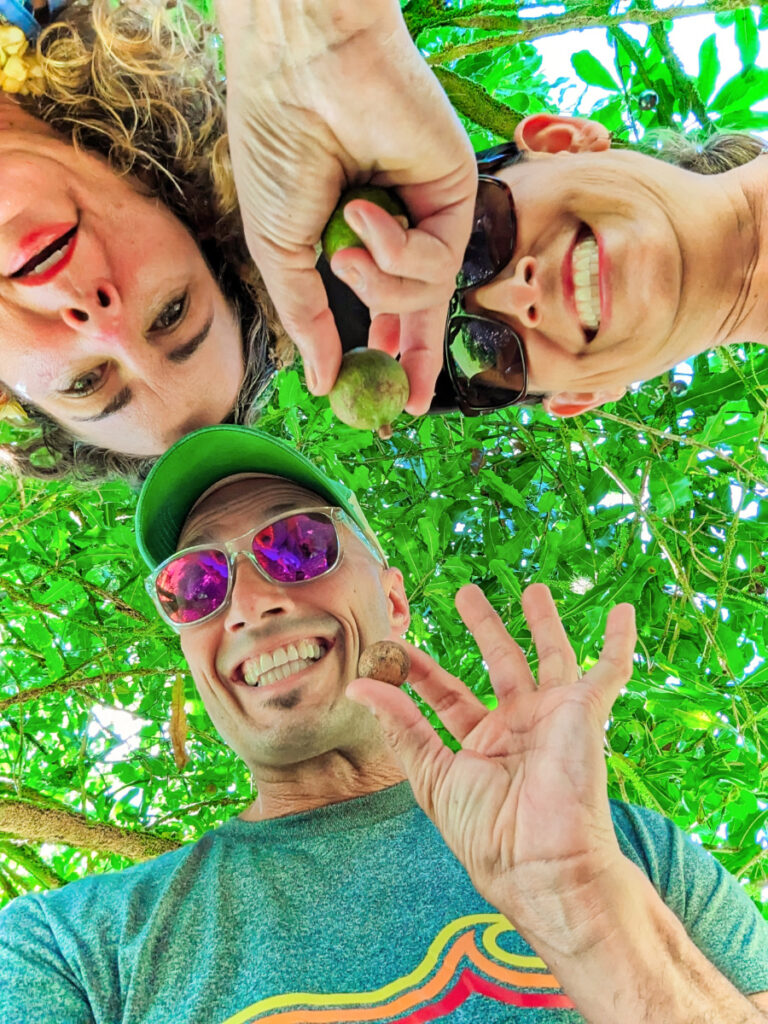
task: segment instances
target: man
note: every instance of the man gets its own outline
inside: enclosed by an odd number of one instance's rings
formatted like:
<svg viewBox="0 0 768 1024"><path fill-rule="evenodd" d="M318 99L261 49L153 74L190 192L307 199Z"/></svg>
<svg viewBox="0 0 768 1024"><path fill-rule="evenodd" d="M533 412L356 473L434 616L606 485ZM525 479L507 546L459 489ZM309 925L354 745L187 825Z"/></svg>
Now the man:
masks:
<svg viewBox="0 0 768 1024"><path fill-rule="evenodd" d="M582 679L546 587L528 587L522 603L539 655L539 682L477 587L462 588L456 604L487 665L499 705L492 709L413 646L409 682L463 746L457 755L446 748L406 692L380 682L355 679L360 652L374 640L402 638L410 619L402 575L389 566L352 493L282 443L244 427L218 426L190 434L159 460L147 481L136 512L139 547L152 572L147 584L161 614L177 631L201 698L222 738L249 766L259 795L249 808L193 845L122 872L80 881L55 892L19 899L0 916L0 1021L142 1024L347 1021L590 1022L597 1024L757 1024L768 1019L768 927L738 886L707 854L657 814L607 800L602 731L613 701L630 675L635 637L632 607L620 605L609 614L603 654Z"/></svg>
<svg viewBox="0 0 768 1024"><path fill-rule="evenodd" d="M535 400L554 416L574 416L620 398L632 383L651 379L693 356L722 344L765 344L767 251L762 208L765 196L766 160L755 159L766 146L746 133L712 138L698 161L680 167L640 152L612 148L609 133L596 121L538 113L519 122L514 141L477 155L480 177L473 228L445 329L444 364L431 408L434 413L457 407L470 414ZM345 350L365 342L369 321L366 305L381 311L396 307L399 297L390 275L399 272L405 279L414 265L408 235L389 215L370 206L368 250L348 249L333 256L333 272L354 271L356 295L320 266ZM388 336L379 315L380 347L396 355L398 340L396 316ZM712 260L712 252L728 253L728 260Z"/></svg>

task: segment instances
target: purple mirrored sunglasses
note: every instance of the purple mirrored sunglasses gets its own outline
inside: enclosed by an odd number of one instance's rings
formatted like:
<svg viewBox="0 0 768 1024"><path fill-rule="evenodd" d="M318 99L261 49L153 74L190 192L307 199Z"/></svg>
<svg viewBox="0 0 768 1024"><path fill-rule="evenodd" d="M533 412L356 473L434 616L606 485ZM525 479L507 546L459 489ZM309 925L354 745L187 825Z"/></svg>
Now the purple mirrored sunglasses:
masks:
<svg viewBox="0 0 768 1024"><path fill-rule="evenodd" d="M244 554L264 578L273 584L290 585L312 581L333 571L341 560L341 543L338 525L344 525L351 529L384 565L386 560L375 538L363 532L343 509L328 506L299 509L273 518L237 538L223 542L196 545L177 551L157 567L145 581L145 585L163 619L176 630L208 620L227 606L233 587L236 556Z"/></svg>

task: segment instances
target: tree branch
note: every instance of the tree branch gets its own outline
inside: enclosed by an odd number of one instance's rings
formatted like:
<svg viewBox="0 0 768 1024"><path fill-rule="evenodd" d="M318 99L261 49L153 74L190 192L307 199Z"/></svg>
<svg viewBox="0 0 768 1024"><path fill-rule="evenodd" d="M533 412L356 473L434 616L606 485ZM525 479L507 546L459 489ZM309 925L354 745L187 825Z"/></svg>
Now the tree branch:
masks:
<svg viewBox="0 0 768 1024"><path fill-rule="evenodd" d="M437 67L433 70L453 106L463 115L478 125L491 131L502 138L511 140L517 125L524 115L509 107L493 97L483 88L473 81L443 67Z"/></svg>
<svg viewBox="0 0 768 1024"><path fill-rule="evenodd" d="M62 693L102 684L108 684L129 677L140 678L155 675L168 675L158 668L145 669L137 668L132 668L122 672L115 672L92 676L68 676L48 685L28 688L14 696L0 699L0 714L14 706L27 703L40 698L46 698L55 693Z"/></svg>
<svg viewBox="0 0 768 1024"><path fill-rule="evenodd" d="M18 865L22 867L42 884L50 889L60 887L66 881L30 847L24 843L8 842L0 843L0 852Z"/></svg>
<svg viewBox="0 0 768 1024"><path fill-rule="evenodd" d="M30 842L60 843L74 848L106 854L116 854L135 861L145 860L178 848L182 845L180 840L156 835L148 831L128 828L105 823L88 821L83 815L65 808L40 807L31 801L20 799L0 799L0 833Z"/></svg>
<svg viewBox="0 0 768 1024"><path fill-rule="evenodd" d="M522 42L589 28L607 28L627 24L640 24L651 25L664 21L745 8L753 5L753 0L711 0L707 3L688 7L673 6L644 11L633 9L618 15L594 15L572 14L521 19L520 24L526 26L509 32L510 17L505 15L473 16L452 19L452 26L496 31L500 34L471 42L448 47L427 57L427 62L432 65L443 65L470 55Z"/></svg>

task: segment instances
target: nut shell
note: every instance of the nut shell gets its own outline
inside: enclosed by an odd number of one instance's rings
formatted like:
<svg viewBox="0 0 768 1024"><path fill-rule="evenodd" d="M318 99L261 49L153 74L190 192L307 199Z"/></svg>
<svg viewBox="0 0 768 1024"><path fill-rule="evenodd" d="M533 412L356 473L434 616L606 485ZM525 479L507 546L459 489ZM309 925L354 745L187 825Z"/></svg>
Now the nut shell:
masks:
<svg viewBox="0 0 768 1024"><path fill-rule="evenodd" d="M374 643L365 648L360 657L358 665L358 672L360 677L371 678L400 687L406 680L410 669L410 659L406 650L400 645L393 641L386 640Z"/></svg>
<svg viewBox="0 0 768 1024"><path fill-rule="evenodd" d="M407 375L399 362L383 351L363 347L350 350L344 354L337 379L328 396L330 406L335 415L343 422L357 429L370 430L387 427L402 412L409 397L410 388Z"/></svg>

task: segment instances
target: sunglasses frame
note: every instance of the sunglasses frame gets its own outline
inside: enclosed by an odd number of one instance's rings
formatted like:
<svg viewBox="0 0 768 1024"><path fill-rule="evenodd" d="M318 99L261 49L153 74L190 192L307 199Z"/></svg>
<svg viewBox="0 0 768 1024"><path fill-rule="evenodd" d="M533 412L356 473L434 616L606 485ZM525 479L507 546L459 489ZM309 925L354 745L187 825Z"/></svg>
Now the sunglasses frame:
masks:
<svg viewBox="0 0 768 1024"><path fill-rule="evenodd" d="M343 552L343 540L339 525L347 526L386 569L388 562L375 535L362 529L345 510L337 506L308 506L277 514L261 523L255 528L225 542L194 545L177 550L153 570L144 580L145 588L164 622L177 632L205 623L226 609L230 602L235 579L237 555L245 555L261 577L272 585L292 587L315 582L335 571L342 562ZM334 528L337 542L337 558L332 566L310 579L293 581L276 580L258 563L251 544L256 534L280 521L304 514L326 514ZM190 622L176 622L171 619L163 607L157 592L157 579L164 569L178 558L199 551L216 551L225 555L228 567L227 590L222 603L209 614Z"/></svg>
<svg viewBox="0 0 768 1024"><path fill-rule="evenodd" d="M478 193L482 183L501 189L508 199L513 231L509 252L506 258L490 272L470 284L458 286L452 297L446 322L443 359L458 406L464 415L474 416L512 406L526 403L528 388L528 373L526 352L520 335L507 323L496 318L470 313L464 309L461 298L465 292L490 282L508 265L512 258L516 236L516 217L512 192L507 183L490 174L480 174L478 178ZM511 399L489 405L474 404L468 400L465 379L457 374L451 347L453 339L452 326L462 320L490 323L497 327L502 325L517 344L520 355L523 386L520 392L514 393Z"/></svg>

